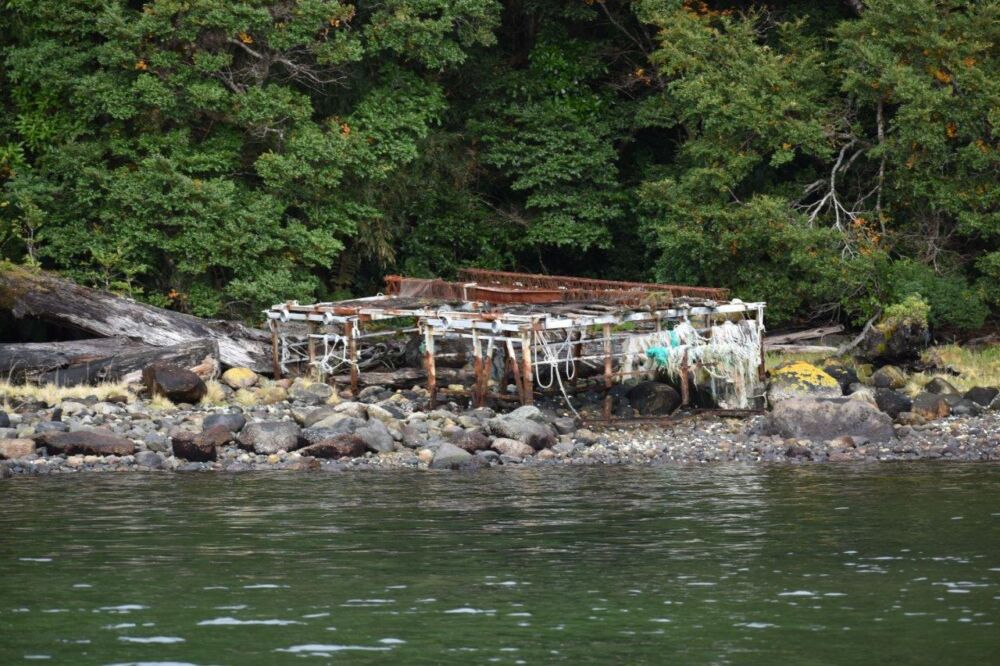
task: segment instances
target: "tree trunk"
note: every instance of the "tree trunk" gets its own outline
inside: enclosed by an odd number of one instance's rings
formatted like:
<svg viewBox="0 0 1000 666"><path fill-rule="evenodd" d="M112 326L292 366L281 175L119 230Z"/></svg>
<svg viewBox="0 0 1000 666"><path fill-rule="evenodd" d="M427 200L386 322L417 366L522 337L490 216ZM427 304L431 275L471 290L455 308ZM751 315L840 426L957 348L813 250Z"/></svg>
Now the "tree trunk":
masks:
<svg viewBox="0 0 1000 666"><path fill-rule="evenodd" d="M269 372L270 357L267 351L268 333L234 322L208 320L139 303L104 291L83 287L49 273L32 271L21 267L7 267L0 270L0 308L8 309L18 318L30 316L61 325L69 326L101 336L124 336L153 347L165 347L209 339L217 342L219 359L223 365L248 367L258 372Z"/></svg>
<svg viewBox="0 0 1000 666"><path fill-rule="evenodd" d="M155 347L131 341L126 338L111 338L49 343L0 344L0 372L6 378L69 386L80 384L93 384L120 380L154 362L164 362L187 368L201 364L208 358L218 362L218 344L216 340L204 339L163 347Z"/></svg>

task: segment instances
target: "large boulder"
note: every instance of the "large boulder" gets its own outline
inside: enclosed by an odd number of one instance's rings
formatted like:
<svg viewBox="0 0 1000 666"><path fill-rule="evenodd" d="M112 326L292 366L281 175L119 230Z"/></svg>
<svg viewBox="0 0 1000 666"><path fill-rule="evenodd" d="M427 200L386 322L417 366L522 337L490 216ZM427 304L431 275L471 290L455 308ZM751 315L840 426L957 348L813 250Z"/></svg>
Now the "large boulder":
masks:
<svg viewBox="0 0 1000 666"><path fill-rule="evenodd" d="M490 419L487 423L487 427L492 435L517 440L530 446L535 450L539 450L551 447L556 443L557 439L554 429L549 425L525 418L518 418L511 414Z"/></svg>
<svg viewBox="0 0 1000 666"><path fill-rule="evenodd" d="M503 455L511 458L520 459L534 455L535 451L532 447L519 441L505 438L498 438L492 441L492 449L497 452Z"/></svg>
<svg viewBox="0 0 1000 666"><path fill-rule="evenodd" d="M246 424L246 419L243 414L237 413L217 413L207 416L203 421L203 430L207 430L220 425L225 426L229 432L239 433Z"/></svg>
<svg viewBox="0 0 1000 666"><path fill-rule="evenodd" d="M925 392L919 394L914 398L912 407L910 411L926 420L932 420L949 416L951 412L949 403L945 396L938 394Z"/></svg>
<svg viewBox="0 0 1000 666"><path fill-rule="evenodd" d="M875 397L876 403L879 409L895 420L901 413L911 411L912 407L912 401L909 397L902 393L888 388L879 388L875 390Z"/></svg>
<svg viewBox="0 0 1000 666"><path fill-rule="evenodd" d="M956 416L974 416L979 415L985 410L982 406L969 399L963 398L950 406L950 414Z"/></svg>
<svg viewBox="0 0 1000 666"><path fill-rule="evenodd" d="M975 387L970 389L964 394L964 398L972 401L983 407L989 407L994 400L1000 395L1000 389L989 387Z"/></svg>
<svg viewBox="0 0 1000 666"><path fill-rule="evenodd" d="M196 373L180 367L167 364L152 364L144 369L142 374L143 382L152 396L161 395L174 403L197 403L205 395L207 388L204 382Z"/></svg>
<svg viewBox="0 0 1000 666"><path fill-rule="evenodd" d="M122 456L135 454L136 445L131 441L106 430L96 429L94 430L83 430L68 432L58 432L50 431L38 436L35 440L42 444L52 452L68 455L76 454L95 455L113 455Z"/></svg>
<svg viewBox="0 0 1000 666"><path fill-rule="evenodd" d="M924 391L930 393L940 395L952 395L961 396L961 392L956 389L951 383L944 379L939 377L935 377L926 383L924 387Z"/></svg>
<svg viewBox="0 0 1000 666"><path fill-rule="evenodd" d="M891 418L867 402L841 398L796 398L780 401L766 418L763 425L763 432L788 438L805 439L816 441L827 441L844 436L876 442L890 441L896 437Z"/></svg>
<svg viewBox="0 0 1000 666"><path fill-rule="evenodd" d="M916 306L913 313L895 312L872 327L866 329L864 336L855 351L856 355L878 365L906 363L917 359L921 350L927 347L930 341L930 335L925 312L919 312Z"/></svg>
<svg viewBox="0 0 1000 666"><path fill-rule="evenodd" d="M171 434L171 445L173 456L195 462L209 462L217 460L217 448L232 441L232 433L225 424L217 424L199 433L184 431L176 431Z"/></svg>
<svg viewBox="0 0 1000 666"><path fill-rule="evenodd" d="M681 398L673 387L665 383L653 381L644 381L628 390L627 395L630 406L643 416L669 415L680 406Z"/></svg>
<svg viewBox="0 0 1000 666"><path fill-rule="evenodd" d="M362 427L357 428L354 432L355 435L364 441L367 447L374 452L379 453L387 453L393 451L395 447L393 438L384 424L381 421L373 420L368 422Z"/></svg>
<svg viewBox="0 0 1000 666"><path fill-rule="evenodd" d="M256 422L246 425L238 437L239 444L245 448L261 454L272 454L281 451L290 451L298 448L300 430L299 426L293 422L283 421L271 421L269 422Z"/></svg>
<svg viewBox="0 0 1000 666"><path fill-rule="evenodd" d="M235 390L243 388L249 388L257 383L259 378L257 374L249 368L243 367L234 367L225 371L220 378L221 382L226 385Z"/></svg>
<svg viewBox="0 0 1000 666"><path fill-rule="evenodd" d="M767 393L769 404L775 405L782 401L794 398L833 398L842 396L841 387L837 380L821 369L811 364L801 361L782 366L772 371Z"/></svg>
<svg viewBox="0 0 1000 666"><path fill-rule="evenodd" d="M470 463L474 456L466 451L448 442L443 442L434 452L433 457L430 463L430 467L434 469L453 469L462 467Z"/></svg>
<svg viewBox="0 0 1000 666"><path fill-rule="evenodd" d="M300 455L326 459L334 459L347 457L352 458L362 456L368 448L364 440L357 435L345 434L337 434L304 447L298 451Z"/></svg>
<svg viewBox="0 0 1000 666"><path fill-rule="evenodd" d="M892 365L885 365L874 372L870 379L870 384L876 388L885 389L899 389L904 387L907 382L907 378L904 372L897 367Z"/></svg>
<svg viewBox="0 0 1000 666"><path fill-rule="evenodd" d="M25 457L35 453L36 448L36 444L34 440L25 438L16 438L14 439L8 439L0 440L0 459L15 459Z"/></svg>
<svg viewBox="0 0 1000 666"><path fill-rule="evenodd" d="M288 397L307 404L318 405L323 403L330 399L334 392L332 387L324 383L314 382L309 382L297 379L288 390Z"/></svg>
<svg viewBox="0 0 1000 666"><path fill-rule="evenodd" d="M474 453L490 449L491 439L481 431L477 429L456 431L452 438L452 443L464 450L470 453Z"/></svg>

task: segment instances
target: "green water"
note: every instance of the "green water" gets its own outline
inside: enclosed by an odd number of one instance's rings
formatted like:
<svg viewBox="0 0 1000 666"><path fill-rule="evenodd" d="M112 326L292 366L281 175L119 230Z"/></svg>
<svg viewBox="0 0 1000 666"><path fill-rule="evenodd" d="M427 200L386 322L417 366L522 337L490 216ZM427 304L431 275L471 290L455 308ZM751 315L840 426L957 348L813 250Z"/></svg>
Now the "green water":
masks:
<svg viewBox="0 0 1000 666"><path fill-rule="evenodd" d="M844 466L709 466L669 468L556 468L447 473L88 475L10 480L0 484L0 663L114 664L455 663L463 664L628 663L786 664L910 663L996 664L1000 660L1000 470L996 465L924 465Z"/></svg>

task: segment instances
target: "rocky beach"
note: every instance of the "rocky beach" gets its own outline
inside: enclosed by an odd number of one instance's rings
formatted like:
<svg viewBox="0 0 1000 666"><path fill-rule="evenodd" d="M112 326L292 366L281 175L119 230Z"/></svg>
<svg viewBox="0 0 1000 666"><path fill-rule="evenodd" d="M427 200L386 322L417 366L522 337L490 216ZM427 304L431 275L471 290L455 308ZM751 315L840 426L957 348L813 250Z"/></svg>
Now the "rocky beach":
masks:
<svg viewBox="0 0 1000 666"><path fill-rule="evenodd" d="M974 389L962 394L937 378L914 400L891 388L860 384L850 372L841 376L843 387L826 371L799 362L774 371L769 390L774 410L739 419L698 413L655 422L609 424L572 415L561 401L547 399L501 414L489 408L463 409L455 400L427 410L427 393L419 388L404 391L370 386L353 399L328 385L303 379L272 382L244 369L231 370L208 385L188 370L158 367L145 374L145 384L97 396L7 399L8 410L0 414L0 469L2 476L138 471L167 472L281 470L467 469L514 465L650 465L730 462L794 464L923 460L972 462L1000 460L1000 402L994 389ZM666 384L647 382L618 392L615 413L656 415L676 410L676 393ZM880 372L869 383L885 383Z"/></svg>

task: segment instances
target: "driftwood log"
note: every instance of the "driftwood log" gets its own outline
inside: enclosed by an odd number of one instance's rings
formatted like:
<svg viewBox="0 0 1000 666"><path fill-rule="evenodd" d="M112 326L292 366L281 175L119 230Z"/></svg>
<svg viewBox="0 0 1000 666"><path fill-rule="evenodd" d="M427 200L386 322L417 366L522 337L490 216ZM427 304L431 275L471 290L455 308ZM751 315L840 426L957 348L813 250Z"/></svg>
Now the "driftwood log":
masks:
<svg viewBox="0 0 1000 666"><path fill-rule="evenodd" d="M270 372L269 335L263 331L232 322L204 319L135 302L104 291L83 287L48 273L8 266L0 269L0 308L8 309L18 318L29 316L63 326L71 327L100 336L116 336L132 338L152 347L166 347L208 339L217 341L219 359L223 365L248 367L258 372Z"/></svg>
<svg viewBox="0 0 1000 666"><path fill-rule="evenodd" d="M843 332L844 328L842 325L831 325L802 331L766 336L764 341L765 347L781 345L788 345L808 340L814 340L825 336Z"/></svg>
<svg viewBox="0 0 1000 666"><path fill-rule="evenodd" d="M4 378L42 383L52 383L63 386L118 381L140 372L151 363L162 362L189 368L203 364L206 358L217 360L219 351L217 340L204 339L163 347L155 347L120 337L63 342L11 344L0 344L0 372Z"/></svg>
<svg viewBox="0 0 1000 666"><path fill-rule="evenodd" d="M401 368L396 370L383 372L369 371L359 373L359 386L362 388L370 386L383 386L387 388L407 388L426 382L427 374L424 369L410 368ZM467 383L474 378L473 373L451 368L437 368L436 373L439 385ZM328 381L334 382L338 385L350 385L350 374L343 374L329 377Z"/></svg>

